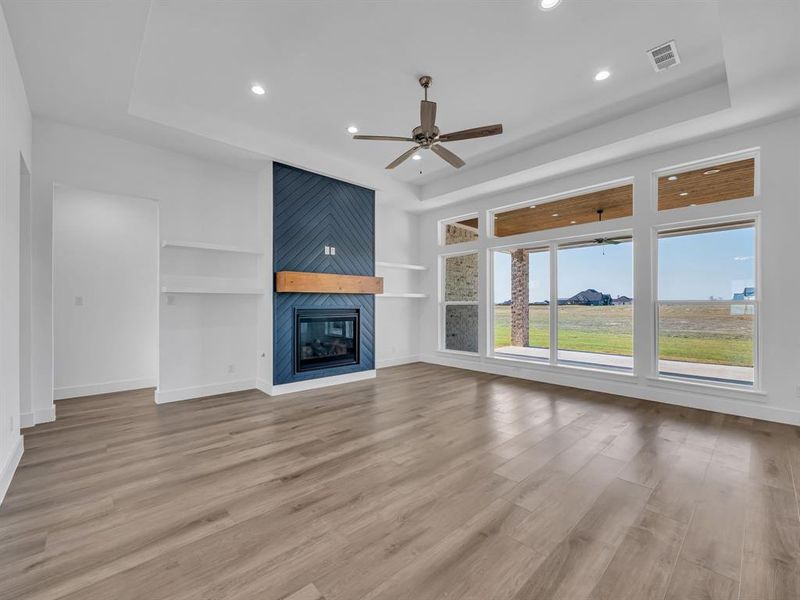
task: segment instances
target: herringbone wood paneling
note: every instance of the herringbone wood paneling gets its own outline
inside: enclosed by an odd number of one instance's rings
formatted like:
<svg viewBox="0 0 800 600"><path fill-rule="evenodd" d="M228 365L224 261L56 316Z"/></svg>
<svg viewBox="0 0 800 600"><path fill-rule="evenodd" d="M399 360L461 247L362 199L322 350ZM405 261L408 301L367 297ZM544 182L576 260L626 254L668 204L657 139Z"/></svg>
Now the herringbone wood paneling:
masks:
<svg viewBox="0 0 800 600"><path fill-rule="evenodd" d="M353 275L374 275L374 191L274 162L274 246L274 271L299 271ZM374 369L374 297L370 295L326 294L276 294L274 305L274 383L278 384ZM295 374L293 365L294 308L359 308L361 321L360 364ZM336 255L325 255L325 245L336 247Z"/></svg>

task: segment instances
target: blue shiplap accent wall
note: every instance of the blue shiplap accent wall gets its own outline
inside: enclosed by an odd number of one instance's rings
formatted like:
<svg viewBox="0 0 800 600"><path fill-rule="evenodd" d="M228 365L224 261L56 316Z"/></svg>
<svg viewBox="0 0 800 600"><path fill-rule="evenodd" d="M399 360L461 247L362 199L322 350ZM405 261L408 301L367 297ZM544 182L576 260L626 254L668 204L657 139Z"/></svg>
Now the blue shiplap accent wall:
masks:
<svg viewBox="0 0 800 600"><path fill-rule="evenodd" d="M274 235L273 247L274 271L299 271L374 276L374 191L275 162L273 172L274 211L273 215ZM374 296L357 294L300 294L274 293L274 385L374 369ZM360 308L360 364L294 374L294 308ZM336 247L336 256L324 255L323 247L327 245Z"/></svg>

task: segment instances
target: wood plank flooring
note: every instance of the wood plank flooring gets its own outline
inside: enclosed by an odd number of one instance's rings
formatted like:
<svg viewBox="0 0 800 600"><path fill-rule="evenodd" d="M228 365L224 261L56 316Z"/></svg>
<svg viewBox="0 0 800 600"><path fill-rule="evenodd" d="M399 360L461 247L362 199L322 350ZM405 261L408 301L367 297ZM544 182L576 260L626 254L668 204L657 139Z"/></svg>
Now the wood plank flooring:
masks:
<svg viewBox="0 0 800 600"><path fill-rule="evenodd" d="M800 598L800 524L796 484L800 470L800 430L788 426L424 364L380 370L378 379L274 398L252 391L156 407L149 389L58 402L58 421L25 431L25 454L0 512L0 597L4 600L426 600L443 599L504 600L787 600Z"/></svg>

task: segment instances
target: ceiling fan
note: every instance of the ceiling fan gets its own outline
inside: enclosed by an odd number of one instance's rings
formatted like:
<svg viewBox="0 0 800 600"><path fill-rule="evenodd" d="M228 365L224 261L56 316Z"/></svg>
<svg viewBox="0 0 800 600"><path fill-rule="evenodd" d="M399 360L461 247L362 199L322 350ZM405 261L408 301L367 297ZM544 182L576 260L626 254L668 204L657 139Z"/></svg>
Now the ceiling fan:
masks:
<svg viewBox="0 0 800 600"><path fill-rule="evenodd" d="M394 169L421 149L429 149L457 169L465 165L464 161L448 149L441 145L442 142L451 142L496 135L503 133L502 124L489 125L440 135L440 130L435 124L437 104L427 99L428 89L432 83L432 77L426 75L419 78L419 82L424 90L424 98L421 102L420 113L421 124L413 129L411 137L370 135L354 135L353 139L364 140L415 142L415 146L405 152L389 164L385 169Z"/></svg>
<svg viewBox="0 0 800 600"><path fill-rule="evenodd" d="M629 239L629 235L625 237L615 238L605 238L607 237L594 238L594 242L599 245L617 245ZM598 215L598 223L602 222L602 217L605 210L601 208L596 210L596 212Z"/></svg>

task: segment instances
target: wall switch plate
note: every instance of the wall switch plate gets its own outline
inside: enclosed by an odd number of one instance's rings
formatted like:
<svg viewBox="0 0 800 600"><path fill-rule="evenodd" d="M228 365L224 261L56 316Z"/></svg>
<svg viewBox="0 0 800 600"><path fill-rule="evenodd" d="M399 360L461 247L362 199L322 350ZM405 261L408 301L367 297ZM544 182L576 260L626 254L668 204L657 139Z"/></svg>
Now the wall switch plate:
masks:
<svg viewBox="0 0 800 600"><path fill-rule="evenodd" d="M331 247L330 249L330 253L331 255L335 255L336 253L336 249L335 247Z"/></svg>
<svg viewBox="0 0 800 600"><path fill-rule="evenodd" d="M168 305L174 305L175 303L175 296L173 295L167 295L166 299Z"/></svg>
<svg viewBox="0 0 800 600"><path fill-rule="evenodd" d="M329 255L331 254L331 250L330 246L325 246L324 249L325 255Z"/></svg>
<svg viewBox="0 0 800 600"><path fill-rule="evenodd" d="M82 306L84 305L84 301L82 296L75 296L74 301L75 306Z"/></svg>

